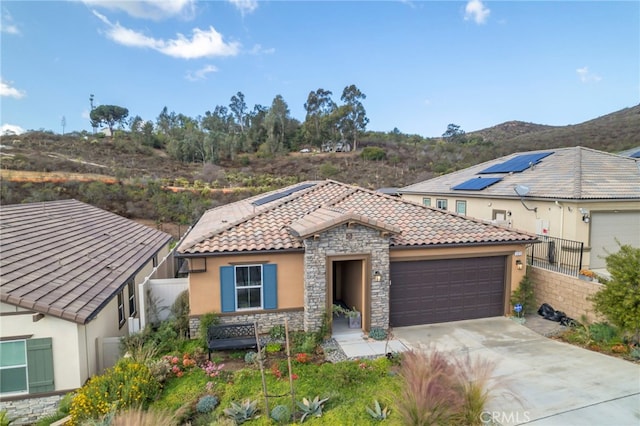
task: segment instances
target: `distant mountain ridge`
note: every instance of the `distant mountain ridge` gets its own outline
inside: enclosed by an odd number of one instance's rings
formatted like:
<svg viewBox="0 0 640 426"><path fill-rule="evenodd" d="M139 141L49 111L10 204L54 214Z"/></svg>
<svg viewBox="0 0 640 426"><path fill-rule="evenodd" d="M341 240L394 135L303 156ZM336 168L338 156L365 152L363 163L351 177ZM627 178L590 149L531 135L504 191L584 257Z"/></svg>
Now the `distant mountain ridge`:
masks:
<svg viewBox="0 0 640 426"><path fill-rule="evenodd" d="M576 125L558 126L552 126L516 121L510 121L485 129L468 133L468 138L479 137L502 147L501 151L508 147L510 152L573 146L583 146L609 152L617 152L640 145L640 104L639 104Z"/></svg>

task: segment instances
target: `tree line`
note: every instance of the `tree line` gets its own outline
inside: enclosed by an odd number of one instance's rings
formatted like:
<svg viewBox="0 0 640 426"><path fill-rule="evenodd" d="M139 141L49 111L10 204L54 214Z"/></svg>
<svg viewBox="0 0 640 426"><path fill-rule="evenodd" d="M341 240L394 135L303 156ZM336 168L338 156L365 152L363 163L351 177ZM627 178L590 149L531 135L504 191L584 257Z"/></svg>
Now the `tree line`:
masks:
<svg viewBox="0 0 640 426"><path fill-rule="evenodd" d="M91 94L91 124L94 129L102 125L108 127L112 135L116 124L123 128L128 127L132 138L143 145L166 150L169 155L182 162L217 163L222 160L233 160L240 153L255 153L266 157L307 147L321 149L328 141L347 143L355 150L369 121L363 102L367 96L353 84L344 88L340 97L340 105L332 99L333 92L321 88L310 92L304 105L306 113L304 123L291 117L288 105L281 95L276 95L269 107L257 104L250 110L246 103L244 93L238 92L232 96L228 105L217 105L213 110L195 118L171 111L165 106L154 122L137 116L129 118L129 109L114 105L101 105L94 107Z"/></svg>

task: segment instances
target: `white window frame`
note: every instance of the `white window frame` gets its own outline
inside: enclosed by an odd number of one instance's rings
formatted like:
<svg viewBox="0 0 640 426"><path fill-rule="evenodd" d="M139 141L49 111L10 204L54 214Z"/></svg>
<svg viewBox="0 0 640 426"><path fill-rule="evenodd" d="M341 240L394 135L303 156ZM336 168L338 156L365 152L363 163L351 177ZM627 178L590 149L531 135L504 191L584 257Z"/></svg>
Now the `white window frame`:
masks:
<svg viewBox="0 0 640 426"><path fill-rule="evenodd" d="M135 290L135 281L132 279L127 282L128 296L129 313L129 317L135 317L137 313L136 295Z"/></svg>
<svg viewBox="0 0 640 426"><path fill-rule="evenodd" d="M467 204L466 200L456 200L456 213L461 214L466 216L467 214ZM463 209L460 209L460 206L463 206Z"/></svg>
<svg viewBox="0 0 640 426"><path fill-rule="evenodd" d="M9 366L0 366L0 371L3 370L13 369L24 368L25 373L25 377L26 389L23 391L19 391L2 393L1 395L5 396L12 395L21 395L29 393L29 381L28 368L27 347L26 340L22 339L18 339L14 340L9 340L0 342L0 344L22 342L24 353L24 364L17 364Z"/></svg>
<svg viewBox="0 0 640 426"><path fill-rule="evenodd" d="M262 264L252 264L248 265L235 265L234 268L235 311L254 310L262 310L264 306L264 272ZM238 282L237 279L238 275L237 271L241 268L246 268L249 273L251 267L259 267L260 271L260 285L253 284L255 285L238 286ZM239 299L239 289L246 290L254 289L257 288L260 290L260 306L252 306L240 308L238 303ZM247 275L250 279L248 272Z"/></svg>
<svg viewBox="0 0 640 426"><path fill-rule="evenodd" d="M423 205L426 206L431 206L431 198L429 197L423 197L422 200Z"/></svg>
<svg viewBox="0 0 640 426"><path fill-rule="evenodd" d="M436 199L436 208L446 210L448 209L448 200L446 199Z"/></svg>

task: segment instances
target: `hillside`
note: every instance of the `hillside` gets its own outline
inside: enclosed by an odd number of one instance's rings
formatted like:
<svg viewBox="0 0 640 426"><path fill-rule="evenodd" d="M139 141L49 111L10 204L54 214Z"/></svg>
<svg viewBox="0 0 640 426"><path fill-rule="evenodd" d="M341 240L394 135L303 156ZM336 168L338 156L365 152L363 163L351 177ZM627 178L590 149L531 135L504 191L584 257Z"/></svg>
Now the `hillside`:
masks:
<svg viewBox="0 0 640 426"><path fill-rule="evenodd" d="M373 132L363 135L358 152L343 153L293 152L271 156L244 153L215 164L189 163L173 160L166 151L141 145L124 132L111 139L84 133L63 136L45 132L33 132L17 136L0 136L0 166L2 170L1 202L6 204L74 197L128 217L159 222L192 223L204 209L233 201L240 198L304 180L329 178L371 189L405 186L440 174L447 173L514 152L579 145L609 152L617 152L640 145L640 104L577 125L567 126L552 126L512 121L467 134L465 140L450 142L439 138L425 139L418 136ZM372 148L384 151L384 157L381 161L364 160L362 150ZM156 188L164 188L165 194L160 194Z"/></svg>

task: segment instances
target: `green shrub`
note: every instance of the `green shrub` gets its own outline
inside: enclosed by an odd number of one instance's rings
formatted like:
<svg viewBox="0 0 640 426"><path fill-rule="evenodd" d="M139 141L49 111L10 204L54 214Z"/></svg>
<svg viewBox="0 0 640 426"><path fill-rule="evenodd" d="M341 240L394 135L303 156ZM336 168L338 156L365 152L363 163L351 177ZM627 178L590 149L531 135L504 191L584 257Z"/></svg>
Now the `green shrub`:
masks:
<svg viewBox="0 0 640 426"><path fill-rule="evenodd" d="M178 336L181 338L189 337L189 294L188 290L183 290L178 296L171 307L171 313L175 320L175 325L178 332Z"/></svg>
<svg viewBox="0 0 640 426"><path fill-rule="evenodd" d="M203 348L207 349L207 331L210 325L216 325L220 323L220 320L218 314L214 312L210 312L200 316L199 331L199 338L202 340Z"/></svg>
<svg viewBox="0 0 640 426"><path fill-rule="evenodd" d="M591 339L598 343L602 343L607 344L611 343L619 339L618 332L616 328L607 323L600 322L602 323L595 323L590 325L589 328Z"/></svg>
<svg viewBox="0 0 640 426"><path fill-rule="evenodd" d="M382 148L378 147L366 147L361 151L361 156L364 160L375 161L380 161L386 159L386 152Z"/></svg>
<svg viewBox="0 0 640 426"><path fill-rule="evenodd" d="M270 329L269 334L270 338L274 340L281 340L285 339L285 328L283 325L279 324L274 326Z"/></svg>
<svg viewBox="0 0 640 426"><path fill-rule="evenodd" d="M273 353L278 352L282 350L282 345L279 343L275 342L271 342L266 345L265 350L268 353Z"/></svg>
<svg viewBox="0 0 640 426"><path fill-rule="evenodd" d="M512 293L510 301L513 308L517 304L522 305L521 315L527 315L536 312L535 299L533 283L529 276L525 275L520 282L518 288L514 291Z"/></svg>
<svg viewBox="0 0 640 426"><path fill-rule="evenodd" d="M631 333L636 343L640 342L640 248L636 248L629 245L621 245L617 253L609 254L606 258L607 269L612 278L604 280L602 288L592 298L595 310L603 315L623 332Z"/></svg>

